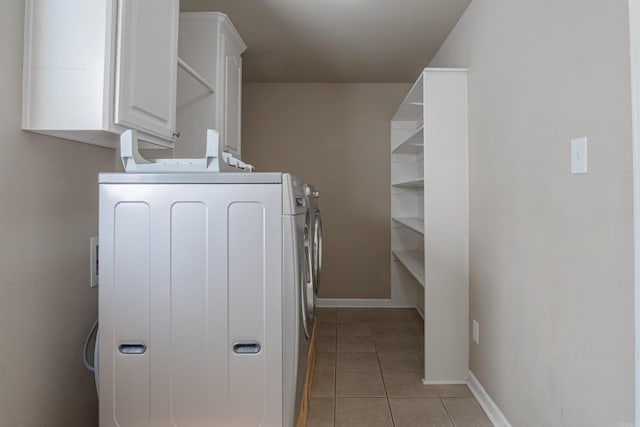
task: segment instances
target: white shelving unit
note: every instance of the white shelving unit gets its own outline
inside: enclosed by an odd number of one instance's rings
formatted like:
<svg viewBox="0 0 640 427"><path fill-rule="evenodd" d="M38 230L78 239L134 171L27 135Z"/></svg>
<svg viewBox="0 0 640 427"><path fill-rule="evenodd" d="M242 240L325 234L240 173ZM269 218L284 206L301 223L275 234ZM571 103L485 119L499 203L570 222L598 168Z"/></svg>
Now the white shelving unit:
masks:
<svg viewBox="0 0 640 427"><path fill-rule="evenodd" d="M468 373L469 322L468 317L468 227L467 116L467 72L462 69L428 69L424 70L398 109L391 123L391 233L392 287L416 293L415 307L425 319L425 364L424 383L431 384L465 383Z"/></svg>

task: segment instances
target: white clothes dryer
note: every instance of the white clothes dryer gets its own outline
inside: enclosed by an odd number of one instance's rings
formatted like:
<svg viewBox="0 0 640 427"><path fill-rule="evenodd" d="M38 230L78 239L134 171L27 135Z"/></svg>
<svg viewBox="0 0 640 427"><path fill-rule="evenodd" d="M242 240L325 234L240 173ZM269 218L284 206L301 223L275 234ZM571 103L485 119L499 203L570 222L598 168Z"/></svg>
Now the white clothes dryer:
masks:
<svg viewBox="0 0 640 427"><path fill-rule="evenodd" d="M308 210L307 211L307 221L310 258L309 268L311 275L309 282L312 289L310 293L314 298L314 304L318 294L322 267L322 223L320 210L318 205L319 193L312 184L305 184L305 195L307 199Z"/></svg>
<svg viewBox="0 0 640 427"><path fill-rule="evenodd" d="M231 173L169 173L101 174L99 180L100 215L99 234L100 256L99 317L99 414L101 427L193 425L204 426L293 426L297 418L304 380L311 323L306 306L307 261L304 246L304 234L307 205L302 180L284 173Z"/></svg>
<svg viewBox="0 0 640 427"><path fill-rule="evenodd" d="M283 293L284 345L288 347L289 353L283 353L284 361L283 366L286 371L283 378L288 379L289 383L285 385L285 393L292 392L295 396L285 396L284 403L293 402L293 408L285 408L284 412L293 416L292 420L288 421L283 425L294 425L298 418L305 384L308 354L313 322L312 315L309 310L308 302L309 250L305 237L307 226L306 221L308 214L307 200L304 191L304 183L299 178L286 173L283 177L283 193L288 196L283 198L284 259L295 261L283 264L285 277L295 278L295 284ZM288 371L287 367L293 367L294 372Z"/></svg>

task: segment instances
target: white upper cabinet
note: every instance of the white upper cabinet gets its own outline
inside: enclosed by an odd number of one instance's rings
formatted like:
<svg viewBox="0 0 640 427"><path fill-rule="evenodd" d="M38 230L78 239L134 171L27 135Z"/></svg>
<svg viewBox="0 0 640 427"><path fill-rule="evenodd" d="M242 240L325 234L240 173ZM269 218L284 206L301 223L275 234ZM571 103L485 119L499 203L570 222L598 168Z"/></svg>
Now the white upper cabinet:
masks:
<svg viewBox="0 0 640 427"><path fill-rule="evenodd" d="M176 74L179 0L26 0L25 19L25 44L23 72L23 129L83 142L115 148L121 132L128 128L139 129L141 139L156 146L172 147L174 142L175 120Z"/></svg>
<svg viewBox="0 0 640 427"><path fill-rule="evenodd" d="M206 129L215 129L219 131L223 149L239 159L241 155L241 110L242 54L246 49L246 45L226 15L216 12L184 12L180 14L178 55L181 61L190 65L198 74L198 79L188 72L185 67L180 67L178 71L177 129L181 135L175 149L175 156L188 158L202 156L204 152Z"/></svg>
<svg viewBox="0 0 640 427"><path fill-rule="evenodd" d="M23 84L23 129L78 141L114 148L118 146L120 134L127 129L138 130L140 140L152 146L173 148L175 143L174 157L202 156L205 150L207 129L219 130L224 150L240 159L242 53L247 47L225 14L214 12L179 13L179 0L26 0Z"/></svg>
<svg viewBox="0 0 640 427"><path fill-rule="evenodd" d="M135 0L119 0L116 75L115 123L128 128L133 128L169 141L173 138L175 130L175 118L179 1Z"/></svg>
<svg viewBox="0 0 640 427"><path fill-rule="evenodd" d="M179 0L26 0L25 21L22 128L54 136L113 148L117 146L120 134L127 128L139 129L141 139L156 146L172 147L175 139L176 67L178 44L178 32Z"/></svg>

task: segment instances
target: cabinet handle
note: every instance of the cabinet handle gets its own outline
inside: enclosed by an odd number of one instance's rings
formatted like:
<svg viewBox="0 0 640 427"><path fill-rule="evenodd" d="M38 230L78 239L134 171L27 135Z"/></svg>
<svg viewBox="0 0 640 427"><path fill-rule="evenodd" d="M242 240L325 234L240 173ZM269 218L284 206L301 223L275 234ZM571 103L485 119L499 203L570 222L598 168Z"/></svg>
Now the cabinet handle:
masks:
<svg viewBox="0 0 640 427"><path fill-rule="evenodd" d="M174 137L179 138L180 136L180 131L175 131L173 134Z"/></svg>

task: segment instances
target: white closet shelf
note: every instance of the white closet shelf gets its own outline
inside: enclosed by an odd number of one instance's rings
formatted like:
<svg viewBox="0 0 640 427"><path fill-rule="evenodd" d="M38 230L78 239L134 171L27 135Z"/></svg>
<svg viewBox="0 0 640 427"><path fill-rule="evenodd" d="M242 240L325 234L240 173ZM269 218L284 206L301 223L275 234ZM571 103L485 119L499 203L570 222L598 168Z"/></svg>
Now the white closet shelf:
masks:
<svg viewBox="0 0 640 427"><path fill-rule="evenodd" d="M412 275L424 288L425 285L425 277L424 260L419 251L415 250L395 250L391 252L396 258Z"/></svg>
<svg viewBox="0 0 640 427"><path fill-rule="evenodd" d="M420 126L415 132L410 135L407 139L398 145L393 151L393 153L408 153L413 154L423 152L424 144L424 126Z"/></svg>
<svg viewBox="0 0 640 427"><path fill-rule="evenodd" d="M392 220L419 233L424 235L425 230L424 223L424 218L416 217L393 217Z"/></svg>
<svg viewBox="0 0 640 427"><path fill-rule="evenodd" d="M415 180L405 181L394 183L391 185L395 187L410 188L417 188L424 187L424 179L420 178L422 179Z"/></svg>

